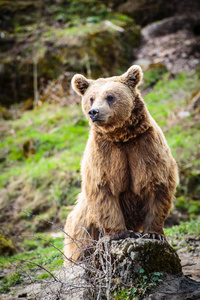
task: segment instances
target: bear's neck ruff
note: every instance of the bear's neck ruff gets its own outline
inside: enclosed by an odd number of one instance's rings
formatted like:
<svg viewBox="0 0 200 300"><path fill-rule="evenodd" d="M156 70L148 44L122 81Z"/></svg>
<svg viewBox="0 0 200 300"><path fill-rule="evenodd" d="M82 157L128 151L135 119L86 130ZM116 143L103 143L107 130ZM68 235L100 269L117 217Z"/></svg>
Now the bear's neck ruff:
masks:
<svg viewBox="0 0 200 300"><path fill-rule="evenodd" d="M95 126L94 131L98 138L102 138L108 141L111 141L117 143L124 143L130 140L131 139L135 139L139 136L144 133L151 127L149 115L146 107L143 101L140 100L133 109L129 120L125 121L122 125L123 126L117 127L117 128L113 126L113 130L105 130L99 126Z"/></svg>

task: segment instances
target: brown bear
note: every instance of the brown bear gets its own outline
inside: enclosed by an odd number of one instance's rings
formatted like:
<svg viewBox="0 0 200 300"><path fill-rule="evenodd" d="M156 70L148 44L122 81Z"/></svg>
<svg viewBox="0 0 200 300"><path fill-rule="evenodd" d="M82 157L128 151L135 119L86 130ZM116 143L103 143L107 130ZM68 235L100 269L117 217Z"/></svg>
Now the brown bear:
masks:
<svg viewBox="0 0 200 300"><path fill-rule="evenodd" d="M172 156L166 140L161 129L150 115L144 102L137 88L142 79L142 69L138 66L133 64L124 75L94 80L89 80L78 74L72 78L72 87L82 98L82 109L92 125L82 161L81 173L82 177L82 189L75 207L68 217L65 227L66 236L64 250L65 256L71 260L76 260L80 257L82 245L91 243L91 239L97 240L101 227L105 234L117 239L132 235L137 237L139 232L150 238L164 239L163 224L171 209L175 191L178 181L178 175L176 162Z"/></svg>

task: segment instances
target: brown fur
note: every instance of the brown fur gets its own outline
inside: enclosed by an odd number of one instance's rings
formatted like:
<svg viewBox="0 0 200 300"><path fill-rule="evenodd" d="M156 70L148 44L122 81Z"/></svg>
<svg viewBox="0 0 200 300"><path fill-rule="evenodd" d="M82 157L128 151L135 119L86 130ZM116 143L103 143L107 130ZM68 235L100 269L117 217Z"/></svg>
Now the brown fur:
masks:
<svg viewBox="0 0 200 300"><path fill-rule="evenodd" d="M172 156L162 131L150 115L136 87L142 79L142 72L140 66L132 66L126 73L121 76L95 80L88 80L81 75L75 75L71 82L75 91L82 96L83 111L89 120L88 112L92 108L99 109L98 121L93 123L90 119L91 130L82 161L82 191L79 195L77 203L74 209L68 217L65 227L66 233L74 239L81 240L78 244L66 235L65 242L65 255L74 259L78 259L81 253L77 248L83 244L91 243L89 233L92 239L98 239L99 227L103 228L105 234L112 235L128 230L139 231L145 233L152 233L164 235L163 230L163 224L171 208L175 190L178 180L178 175L176 163ZM113 100L109 103L109 94Z"/></svg>

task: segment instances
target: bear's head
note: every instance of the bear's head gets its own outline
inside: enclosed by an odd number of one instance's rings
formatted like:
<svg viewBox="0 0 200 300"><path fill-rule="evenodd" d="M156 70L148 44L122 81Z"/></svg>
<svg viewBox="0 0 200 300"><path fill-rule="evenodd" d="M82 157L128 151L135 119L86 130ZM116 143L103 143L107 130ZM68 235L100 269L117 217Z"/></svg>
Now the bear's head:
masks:
<svg viewBox="0 0 200 300"><path fill-rule="evenodd" d="M123 123L130 119L131 114L134 109L135 105L135 101L138 95L137 86L141 82L143 74L140 66L132 65L124 74L120 76L116 76L108 78L102 78L95 80L86 79L83 75L77 74L72 79L72 86L75 91L82 97L82 107L84 112L86 116L90 121L90 125L100 128L104 131L111 131L114 129L123 125Z"/></svg>

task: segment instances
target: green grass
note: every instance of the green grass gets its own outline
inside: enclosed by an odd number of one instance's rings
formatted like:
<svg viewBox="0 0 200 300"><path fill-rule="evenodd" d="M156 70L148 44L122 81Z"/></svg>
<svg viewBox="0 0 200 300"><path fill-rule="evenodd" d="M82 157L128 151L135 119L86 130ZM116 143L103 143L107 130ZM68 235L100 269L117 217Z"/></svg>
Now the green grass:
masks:
<svg viewBox="0 0 200 300"><path fill-rule="evenodd" d="M87 121L83 119L81 108L76 106L68 108L64 107L61 108L52 106L45 105L42 109L24 113L20 119L6 122L7 129L1 138L0 153L1 161L0 166L3 172L0 173L0 185L2 188L6 186L10 183L21 178L23 179L23 184L31 184L37 189L37 182L41 191L45 186L45 182L54 182L55 186L54 193L58 195L63 187L63 184L58 181L66 177L66 187L72 185L71 182L80 180L79 174L81 157L84 150L88 134L88 126ZM23 150L23 145L28 141L33 141L35 154L27 157Z"/></svg>
<svg viewBox="0 0 200 300"><path fill-rule="evenodd" d="M32 282L39 280L45 279L51 277L51 273L62 266L63 262L63 257L61 252L63 247L63 238L52 239L50 235L46 234L35 234L34 236L26 237L21 245L24 249L24 251L11 257L0 256L0 268L2 269L7 268L9 275L3 277L0 281L0 293L5 293L9 291L11 287L21 284L29 282L30 284L30 278ZM44 269L48 270L49 272L45 271Z"/></svg>
<svg viewBox="0 0 200 300"><path fill-rule="evenodd" d="M149 69L144 72L144 83L142 87L143 88L153 87L156 83L162 79L165 73L167 73L167 71L165 67L163 65L159 64L153 64Z"/></svg>
<svg viewBox="0 0 200 300"><path fill-rule="evenodd" d="M0 185L2 186L6 179L10 177L11 173L15 176L21 173L27 174L31 173L35 178L41 174L46 174L58 165L58 168L67 163L69 170L79 170L80 156L84 149L88 134L88 127L87 122L75 122L77 118L82 118L82 114L79 107L67 108L53 108L49 106L44 106L41 110L37 110L33 112L28 112L24 113L21 119L14 121L8 121L6 125L11 127L12 133L2 137L2 141L0 147L0 156L7 158L0 164L4 172L0 174ZM23 145L30 140L34 142L35 155L34 155L26 159L23 149Z"/></svg>
<svg viewBox="0 0 200 300"><path fill-rule="evenodd" d="M17 222L17 226L25 231L41 231L49 227L35 218L35 214L54 223L64 224L67 215L69 211L65 206L74 204L80 189L80 163L88 136L88 123L84 118L80 106L62 107L58 107L51 105L43 105L42 109L24 112L20 119L9 121L0 121L0 126L5 126L5 130L1 132L0 157L0 167L2 171L0 174L0 185L1 191L7 191L3 194L1 206L2 214L6 219L6 205L13 205L13 202L22 195L20 202L19 213L14 217ZM24 154L23 146L26 142L31 140L34 145L34 154L28 157ZM9 233L12 228L12 223L8 223L4 229ZM27 220L27 212L33 214Z"/></svg>
<svg viewBox="0 0 200 300"><path fill-rule="evenodd" d="M160 81L157 82L153 90L145 96L145 102L151 114L161 127L167 126L168 119L174 112L175 108L180 109L186 105L186 101L190 97L192 92L199 88L199 74L189 75L184 73L177 75L177 78L173 79L169 79L169 75L167 72ZM145 73L144 78L145 80Z"/></svg>
<svg viewBox="0 0 200 300"><path fill-rule="evenodd" d="M200 234L200 217L199 217L196 219L184 222L181 222L180 225L176 226L172 226L171 228L165 228L164 231L167 236L177 236L179 237L183 235L187 235Z"/></svg>
<svg viewBox="0 0 200 300"><path fill-rule="evenodd" d="M196 153L198 153L200 149L200 142L199 144L200 139L199 136L200 124L195 124L191 126L193 117L188 117L188 118L184 120L184 125L176 125L172 128L170 128L170 131L166 133L166 136L168 140L168 142L173 154L180 160L186 160L191 162L189 163L195 165L195 163L199 164L199 161L194 162L194 157L196 161Z"/></svg>

